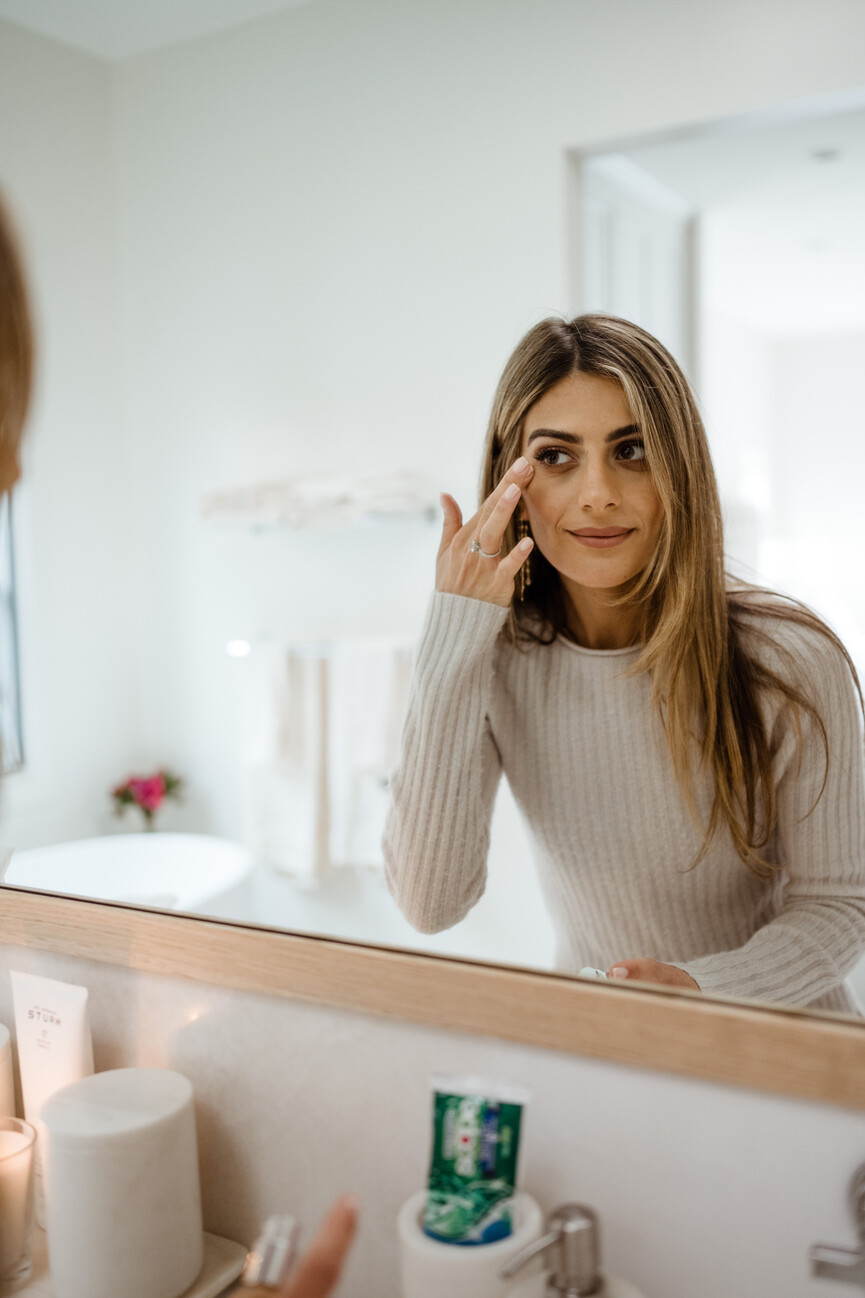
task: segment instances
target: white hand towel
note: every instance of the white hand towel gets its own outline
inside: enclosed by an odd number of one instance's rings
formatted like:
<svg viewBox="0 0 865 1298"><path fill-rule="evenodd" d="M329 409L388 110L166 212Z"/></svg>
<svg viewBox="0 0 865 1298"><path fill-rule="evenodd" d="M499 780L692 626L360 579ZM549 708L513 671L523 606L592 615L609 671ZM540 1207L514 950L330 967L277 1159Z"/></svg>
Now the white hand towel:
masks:
<svg viewBox="0 0 865 1298"><path fill-rule="evenodd" d="M249 658L243 755L246 840L257 861L300 878L320 877L333 866L382 867L381 840L389 803L389 778L396 764L411 675L412 649L406 643L383 640L350 642L287 651L264 645L255 647Z"/></svg>

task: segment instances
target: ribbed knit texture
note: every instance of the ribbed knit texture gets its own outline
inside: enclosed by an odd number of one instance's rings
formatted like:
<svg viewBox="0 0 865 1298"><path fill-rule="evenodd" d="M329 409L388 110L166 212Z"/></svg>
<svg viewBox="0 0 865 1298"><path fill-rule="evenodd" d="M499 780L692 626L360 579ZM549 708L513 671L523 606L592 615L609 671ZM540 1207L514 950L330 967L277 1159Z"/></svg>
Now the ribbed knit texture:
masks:
<svg viewBox="0 0 865 1298"><path fill-rule="evenodd" d="M780 866L769 881L758 880L741 862L724 827L697 868L689 869L702 841L679 788L660 722L651 710L648 675L623 676L640 650L592 651L562 639L521 652L502 636L506 609L462 596L433 592L418 649L400 762L392 778L392 804L383 842L387 883L405 917L425 934L447 929L462 919L484 891L492 809L503 771L535 843L535 863L556 936L555 966L570 972L587 965L605 969L622 958L648 957L684 968L706 993L861 1013L844 979L865 949L865 763L860 722L850 673L836 649L817 633L761 615L781 653L754 640L754 650L775 669L790 669L788 653L825 722L831 751L827 786L811 815L826 769L819 732L806 718L801 765L790 725L777 699L766 700L781 818L766 855ZM711 776L696 779L697 809L705 824L712 801Z"/></svg>

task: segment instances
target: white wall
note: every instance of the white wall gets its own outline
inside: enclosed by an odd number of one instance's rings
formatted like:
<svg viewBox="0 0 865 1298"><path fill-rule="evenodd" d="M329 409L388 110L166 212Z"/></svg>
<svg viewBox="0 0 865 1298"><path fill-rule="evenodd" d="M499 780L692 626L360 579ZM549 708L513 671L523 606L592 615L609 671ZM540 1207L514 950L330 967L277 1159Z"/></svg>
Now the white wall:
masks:
<svg viewBox="0 0 865 1298"><path fill-rule="evenodd" d="M130 730L129 612L136 599L123 503L130 486L117 380L116 220L111 73L104 63L0 21L0 186L17 218L32 280L39 344L36 400L24 454L24 480L15 497L26 770L5 780L2 795L2 838L17 845L74 837L94 830L106 820L108 787L123 773Z"/></svg>
<svg viewBox="0 0 865 1298"><path fill-rule="evenodd" d="M734 221L724 209L707 212L702 219L701 397L727 514L727 549L742 575L781 590L813 606L837 629L861 671L865 670L865 592L861 576L861 480L865 470L860 379L865 358L865 330L851 325L843 302L835 318L797 266L791 267L790 292L800 289L797 311L784 327L771 312L760 327L749 304L737 314L728 289L734 266L747 242L747 224L735 231L736 206L732 205ZM814 301L813 324L808 328L808 305Z"/></svg>
<svg viewBox="0 0 865 1298"><path fill-rule="evenodd" d="M314 1223L339 1191L352 1191L361 1199L361 1228L340 1293L360 1298L398 1298L395 1219L400 1204L425 1183L429 1153L430 1075L471 1073L529 1087L518 1180L549 1211L566 1201L586 1202L599 1212L604 1266L641 1286L648 1298L830 1298L838 1285L808 1279L807 1248L815 1242L855 1246L845 1198L850 1175L865 1156L865 1116L861 1112L773 1097L446 1031L435 1030L46 954L7 946L0 953L0 1022L13 1025L9 968L82 983L90 988L96 1067L147 1066L175 1068L190 1078L195 1089L206 1229L250 1244L266 1214L286 1210L299 1216L307 1242Z"/></svg>
<svg viewBox="0 0 865 1298"><path fill-rule="evenodd" d="M771 450L776 491L773 521L778 543L775 559L786 587L792 588L826 615L841 634L857 662L860 673L865 673L865 585L862 573L862 483L865 478L861 377L865 363L865 330L778 339L774 351Z"/></svg>
<svg viewBox="0 0 865 1298"><path fill-rule="evenodd" d="M746 580L761 581L766 542L770 534L775 466L771 430L774 424L771 339L745 322L717 314L709 306L700 321L700 399L721 495L725 525L725 548L730 568ZM714 266L707 255L706 268L722 274L724 262ZM706 285L708 298L711 283Z"/></svg>

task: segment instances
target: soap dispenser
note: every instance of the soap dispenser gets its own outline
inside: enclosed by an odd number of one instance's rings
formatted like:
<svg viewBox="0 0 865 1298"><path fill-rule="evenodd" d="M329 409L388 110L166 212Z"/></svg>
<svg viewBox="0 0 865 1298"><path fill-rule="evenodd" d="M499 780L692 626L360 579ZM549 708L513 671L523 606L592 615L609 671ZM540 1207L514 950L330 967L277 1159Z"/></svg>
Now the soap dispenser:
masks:
<svg viewBox="0 0 865 1298"><path fill-rule="evenodd" d="M527 1262L540 1255L544 1256L549 1272L546 1291L550 1298L643 1298L639 1291L625 1281L602 1275L600 1271L599 1237L597 1216L590 1208L577 1204L566 1204L552 1213L548 1220L546 1233L511 1259L500 1273L502 1279L511 1279Z"/></svg>

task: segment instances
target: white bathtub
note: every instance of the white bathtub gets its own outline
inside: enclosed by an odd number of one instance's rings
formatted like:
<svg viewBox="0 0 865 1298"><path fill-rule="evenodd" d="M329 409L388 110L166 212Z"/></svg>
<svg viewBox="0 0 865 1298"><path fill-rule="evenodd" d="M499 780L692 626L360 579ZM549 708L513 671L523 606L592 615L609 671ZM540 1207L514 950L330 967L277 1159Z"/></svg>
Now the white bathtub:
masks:
<svg viewBox="0 0 865 1298"><path fill-rule="evenodd" d="M13 886L94 900L103 900L247 922L294 931L470 957L545 967L550 965L552 942L541 947L529 931L520 932L517 919L508 927L486 897L463 922L442 934L423 935L412 929L389 896L383 876L379 871L339 869L319 880L301 881L254 863L248 849L240 843L205 835L155 832L118 834L14 852L3 882Z"/></svg>
<svg viewBox="0 0 865 1298"><path fill-rule="evenodd" d="M155 832L110 835L15 852L5 874L5 884L99 900L113 901L212 915L241 918L247 905L252 862L247 847L228 840L205 835Z"/></svg>

